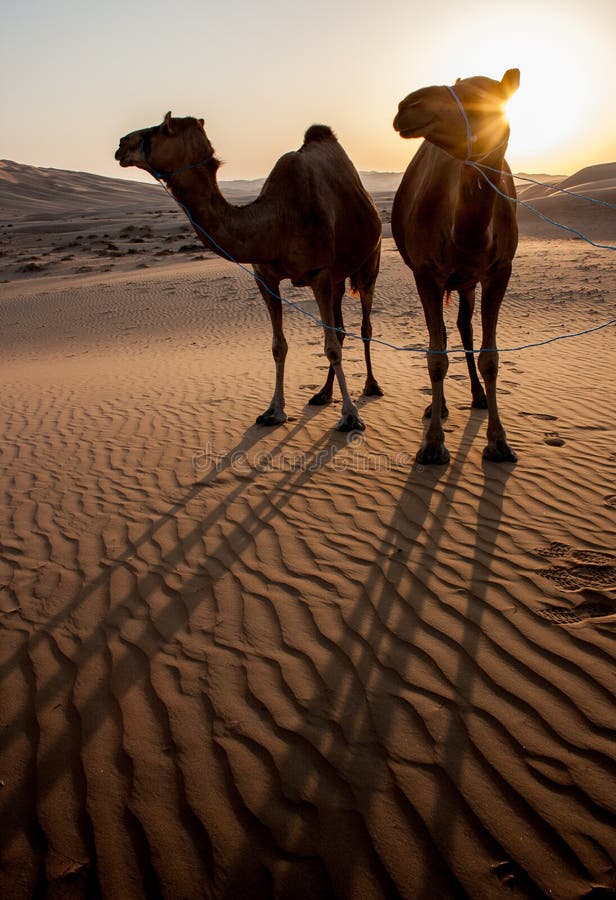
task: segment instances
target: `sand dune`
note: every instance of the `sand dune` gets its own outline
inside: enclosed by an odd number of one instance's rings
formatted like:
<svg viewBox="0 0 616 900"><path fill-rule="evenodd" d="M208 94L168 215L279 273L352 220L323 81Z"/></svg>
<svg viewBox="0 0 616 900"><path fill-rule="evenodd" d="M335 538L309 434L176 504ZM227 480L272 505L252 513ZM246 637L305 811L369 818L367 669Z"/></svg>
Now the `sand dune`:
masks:
<svg viewBox="0 0 616 900"><path fill-rule="evenodd" d="M174 202L156 185L61 170L37 168L5 160L0 160L0 222L40 221L49 222L60 215L82 218L100 217L106 210L110 217L177 212ZM616 163L607 163L584 168L572 176L530 175L521 174L517 180L518 195L526 203L531 203L544 214L579 229L588 228L593 238L599 233L606 238L614 229L612 211L561 193L553 189L560 187L582 194L591 199L616 204ZM360 172L365 187L372 195L381 214L388 237L391 205L403 173ZM256 198L264 183L262 179L221 181L221 190L230 203L247 204ZM522 235L554 237L553 228L523 208L519 206L519 222ZM524 178L530 178L541 183L528 182Z"/></svg>
<svg viewBox="0 0 616 900"><path fill-rule="evenodd" d="M321 332L296 313L287 314L289 423L271 430L252 424L269 402L273 383L268 316L248 275L194 246L187 224L157 196L119 185L112 203L81 210L34 199L5 178L23 220L1 222L0 349L3 418L0 565L0 896L8 898L341 898L606 898L616 896L616 417L614 328L501 357L500 410L520 463L501 467L482 463L486 414L471 408L464 358L453 356L448 377L450 466L425 469L414 464L429 387L424 355L379 349L372 357L385 397L360 400L368 431L351 439L332 430L337 410L305 405L325 374ZM616 277L611 254L550 234L547 238L523 237L501 317L500 346L506 348L592 327L616 317ZM386 238L373 322L376 338L423 347L426 332L414 286L391 240ZM346 374L356 397L364 378L362 347L349 339L344 348ZM345 299L347 327L359 330L359 303ZM285 287L285 295L314 311L309 292ZM455 344L455 303L446 314ZM119 207L125 189L134 208Z"/></svg>
<svg viewBox="0 0 616 900"><path fill-rule="evenodd" d="M614 209L600 205L605 203L616 207L616 163L606 163L585 168L571 176L554 180L553 188L522 182L518 182L518 196L524 203L528 203L536 210L553 220L581 232L593 240L614 243ZM518 206L518 221L522 235L553 236L553 226L544 222L523 206ZM573 194L561 193L558 189L565 189ZM566 232L561 229L560 234L566 237ZM545 181L541 177L535 180Z"/></svg>

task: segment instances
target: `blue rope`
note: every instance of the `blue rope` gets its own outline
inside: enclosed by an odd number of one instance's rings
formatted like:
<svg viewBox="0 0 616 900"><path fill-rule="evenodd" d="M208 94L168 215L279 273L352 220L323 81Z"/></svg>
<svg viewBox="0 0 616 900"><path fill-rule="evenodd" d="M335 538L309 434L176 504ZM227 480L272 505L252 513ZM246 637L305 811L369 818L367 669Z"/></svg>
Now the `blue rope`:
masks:
<svg viewBox="0 0 616 900"><path fill-rule="evenodd" d="M473 133L469 118L463 105L452 87L446 86L452 96L465 123L467 139L467 156L462 162L478 171L495 192L508 201L516 203L529 210L548 223L574 234L583 240L600 249L616 250L616 246L600 244L595 242L578 230L555 221L538 210L527 202L503 192L488 178L483 169L513 177L509 172L493 168L479 162L480 158L485 158L486 154L482 157L476 157L473 161L471 153ZM596 201L592 198L582 198L612 208L616 208L611 204L601 201ZM493 152L506 144L506 140L489 152ZM562 193L570 193L575 196L583 197L563 189ZM525 179L532 182L534 179Z"/></svg>
<svg viewBox="0 0 616 900"><path fill-rule="evenodd" d="M446 87L453 98L460 112L465 123L466 130L467 150L467 160L471 160L474 136L470 122L463 105L460 99L453 88L448 85Z"/></svg>
<svg viewBox="0 0 616 900"><path fill-rule="evenodd" d="M545 183L529 177L516 174L513 175L505 170L494 168L473 160L478 165L483 169L499 174L513 177L515 179L525 181L548 189L554 192L562 193L592 203L616 210L616 204L610 202L587 196L571 190L561 187L556 184Z"/></svg>
<svg viewBox="0 0 616 900"><path fill-rule="evenodd" d="M547 216L528 203L516 197L512 197L499 189L482 170L482 165L465 159L464 164L474 168L484 179L496 193L508 201L513 202L529 210L543 220L557 227L574 234L591 245L600 249L611 250L616 250L616 245L602 244L594 241L580 231L570 226L562 224Z"/></svg>
<svg viewBox="0 0 616 900"><path fill-rule="evenodd" d="M351 338L378 345L401 352L440 355L467 354L472 353L476 355L485 352L509 353L542 346L562 340L578 337L596 332L616 324L616 318L594 327L577 332L559 335L540 341L507 348L467 350L462 348L438 350L428 348L404 347L376 338L366 338L359 334L348 331L342 327L332 326L322 322L317 316L290 300L281 296L271 289L263 279L245 265L237 260L216 241L193 217L189 209L174 197L162 179L177 173L164 174L151 170L154 178L181 208L194 228L201 232L215 249L224 257L244 271L265 288L271 296L314 322L316 326L337 332ZM484 173L480 172L496 192L507 199L513 199L502 193L492 184ZM467 163L476 167L476 163Z"/></svg>

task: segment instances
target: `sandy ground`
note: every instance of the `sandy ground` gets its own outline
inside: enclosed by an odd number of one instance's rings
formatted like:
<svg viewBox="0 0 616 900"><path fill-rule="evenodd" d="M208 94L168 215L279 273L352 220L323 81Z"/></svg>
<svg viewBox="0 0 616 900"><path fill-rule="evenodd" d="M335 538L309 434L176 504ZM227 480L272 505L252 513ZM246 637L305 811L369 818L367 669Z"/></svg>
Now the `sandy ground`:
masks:
<svg viewBox="0 0 616 900"><path fill-rule="evenodd" d="M286 314L288 423L272 430L252 424L270 401L274 378L267 313L248 275L199 251L176 213L153 210L143 219L105 217L0 228L5 280L0 286L0 372L3 414L0 571L0 748L1 898L109 898L389 898L616 897L616 413L614 329L501 356L499 407L518 465L484 464L486 413L471 409L464 359L453 356L447 383L449 467L422 468L414 463L430 388L424 355L375 348L373 360L385 397L359 400L367 432L351 439L332 430L340 407L311 408L305 402L326 375L320 331L294 311ZM616 315L614 256L550 234L523 238L501 316L499 343L506 348L600 325ZM373 319L375 336L412 347L425 346L425 327L410 274L387 238ZM364 380L362 345L348 340L344 367L356 398ZM346 327L359 331L359 303L346 298ZM284 294L314 312L308 291L286 290ZM456 344L454 303L446 315Z"/></svg>

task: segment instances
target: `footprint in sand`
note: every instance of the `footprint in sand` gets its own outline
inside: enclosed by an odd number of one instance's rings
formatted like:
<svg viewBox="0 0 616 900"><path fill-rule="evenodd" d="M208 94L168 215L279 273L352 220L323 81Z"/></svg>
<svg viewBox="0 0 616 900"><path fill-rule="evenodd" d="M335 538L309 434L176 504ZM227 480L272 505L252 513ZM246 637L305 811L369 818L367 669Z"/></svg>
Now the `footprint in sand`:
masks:
<svg viewBox="0 0 616 900"><path fill-rule="evenodd" d="M547 607L538 610L538 614L543 618L556 624L565 625L574 625L586 622L592 619L603 618L616 615L616 606L605 603L589 603L581 605L575 609L571 609L564 607Z"/></svg>
<svg viewBox="0 0 616 900"><path fill-rule="evenodd" d="M531 417L539 420L546 421L556 421L558 417L553 415L540 413L530 412L525 411L521 411L518 413L520 416Z"/></svg>
<svg viewBox="0 0 616 900"><path fill-rule="evenodd" d="M563 591L576 592L586 589L598 591L616 591L616 556L609 553L577 549L561 542L553 542L546 547L537 548L536 552L543 557L560 560L563 564L540 570L539 574L556 584ZM602 611L592 616L616 614L616 597L615 602L606 613L601 603Z"/></svg>
<svg viewBox="0 0 616 900"><path fill-rule="evenodd" d="M565 440L560 436L558 432L548 432L544 434L543 440L547 445L560 447L565 445Z"/></svg>
<svg viewBox="0 0 616 900"><path fill-rule="evenodd" d="M616 494L613 494L604 496L604 502L607 507L612 508L616 508Z"/></svg>

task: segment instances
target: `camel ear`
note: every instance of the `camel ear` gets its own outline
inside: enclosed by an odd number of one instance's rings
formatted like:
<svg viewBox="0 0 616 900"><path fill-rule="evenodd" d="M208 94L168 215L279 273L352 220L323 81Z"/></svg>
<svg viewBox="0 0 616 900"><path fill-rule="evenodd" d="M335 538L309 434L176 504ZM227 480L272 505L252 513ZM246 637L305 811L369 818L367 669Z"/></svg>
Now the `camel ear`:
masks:
<svg viewBox="0 0 616 900"><path fill-rule="evenodd" d="M462 79L459 76L456 80L455 85L456 83L456 85L460 83Z"/></svg>
<svg viewBox="0 0 616 900"><path fill-rule="evenodd" d="M163 125L163 131L170 136L174 134L173 127L171 123L172 115L171 110L165 114Z"/></svg>
<svg viewBox="0 0 616 900"><path fill-rule="evenodd" d="M504 90L506 97L509 98L518 90L520 82L520 70L516 68L507 70L501 80L501 84Z"/></svg>
<svg viewBox="0 0 616 900"><path fill-rule="evenodd" d="M199 118L198 120L202 128L204 128L204 120L203 118Z"/></svg>

